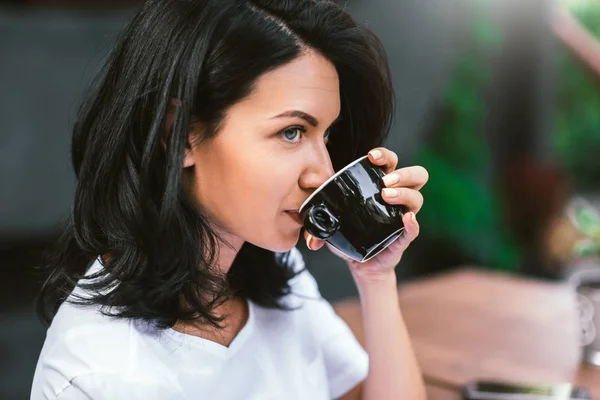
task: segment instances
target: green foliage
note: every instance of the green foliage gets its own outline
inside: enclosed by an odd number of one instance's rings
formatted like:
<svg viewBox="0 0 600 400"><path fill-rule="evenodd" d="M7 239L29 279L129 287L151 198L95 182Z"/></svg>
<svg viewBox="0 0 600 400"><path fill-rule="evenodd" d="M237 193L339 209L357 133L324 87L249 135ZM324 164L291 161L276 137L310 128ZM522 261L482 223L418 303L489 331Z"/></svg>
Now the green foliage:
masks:
<svg viewBox="0 0 600 400"><path fill-rule="evenodd" d="M503 227L499 212L501 208L493 191L479 180L466 173L441 155L428 148L422 148L418 156L418 162L427 168L430 174L430 181L422 190L427 204L419 214L419 219L422 226L422 236L438 240L449 241L477 264L487 268L508 271L514 271L518 264L520 256L519 251Z"/></svg>
<svg viewBox="0 0 600 400"><path fill-rule="evenodd" d="M553 143L559 160L571 177L577 188L581 190L597 190L600 183L600 78L595 76L581 61L566 48L561 48L558 60L558 94L554 120ZM596 0L589 0L576 2L569 7L571 12L595 37L600 38L600 2Z"/></svg>
<svg viewBox="0 0 600 400"><path fill-rule="evenodd" d="M417 162L427 168L430 174L430 181L422 190L427 203L418 216L423 227L421 237L449 241L467 257L483 267L508 271L518 267L520 257L519 251L512 241L503 223L502 210L490 179L490 152L482 132L485 113L485 104L482 93L491 78L488 57L502 41L501 35L490 20L488 2L483 1L476 3L480 7L473 20L471 41L465 52L457 59L453 77L446 90L443 107L436 123L432 139L418 153Z"/></svg>
<svg viewBox="0 0 600 400"><path fill-rule="evenodd" d="M577 241L574 250L574 254L578 257L600 257L600 212L586 200L578 197L573 200L567 208L569 217L572 223L583 236L583 238Z"/></svg>

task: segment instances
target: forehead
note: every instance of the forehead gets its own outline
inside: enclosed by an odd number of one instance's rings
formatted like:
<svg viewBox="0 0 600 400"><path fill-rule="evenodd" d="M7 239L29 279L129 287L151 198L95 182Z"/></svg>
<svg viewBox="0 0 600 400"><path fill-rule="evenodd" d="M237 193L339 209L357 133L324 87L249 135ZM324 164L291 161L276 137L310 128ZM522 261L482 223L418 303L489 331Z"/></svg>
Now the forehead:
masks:
<svg viewBox="0 0 600 400"><path fill-rule="evenodd" d="M340 105L339 78L334 65L324 57L314 52L307 52L290 62L264 74L257 79L252 94L242 102L246 106L251 107L258 111L268 113L277 113L285 109L295 109L303 111L315 116L319 120L333 120L339 115Z"/></svg>

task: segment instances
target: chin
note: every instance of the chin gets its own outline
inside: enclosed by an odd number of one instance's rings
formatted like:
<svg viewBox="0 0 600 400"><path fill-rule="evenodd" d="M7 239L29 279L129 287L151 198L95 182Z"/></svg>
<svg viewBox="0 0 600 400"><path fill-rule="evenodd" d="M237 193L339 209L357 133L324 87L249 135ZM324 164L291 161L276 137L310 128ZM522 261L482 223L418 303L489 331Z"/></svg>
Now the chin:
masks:
<svg viewBox="0 0 600 400"><path fill-rule="evenodd" d="M287 252L291 250L297 245L298 241L298 239L296 239L296 240L292 242L282 243L278 243L274 245L265 248L271 251L278 253L283 253Z"/></svg>
<svg viewBox="0 0 600 400"><path fill-rule="evenodd" d="M293 249L298 243L300 235L296 235L293 237L287 237L283 235L280 235L273 240L265 243L255 244L257 246L276 253L284 253L289 251Z"/></svg>

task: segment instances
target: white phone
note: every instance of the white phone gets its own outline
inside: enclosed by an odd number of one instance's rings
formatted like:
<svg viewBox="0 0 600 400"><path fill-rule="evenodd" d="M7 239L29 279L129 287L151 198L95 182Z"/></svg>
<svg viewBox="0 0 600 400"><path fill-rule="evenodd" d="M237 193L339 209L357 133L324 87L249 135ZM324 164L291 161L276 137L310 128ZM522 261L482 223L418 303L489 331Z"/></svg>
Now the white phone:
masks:
<svg viewBox="0 0 600 400"><path fill-rule="evenodd" d="M593 400L590 394L585 388L579 387L574 387L571 383L548 384L526 384L495 381L472 381L463 386L463 399L468 400L548 400L552 399L559 400Z"/></svg>

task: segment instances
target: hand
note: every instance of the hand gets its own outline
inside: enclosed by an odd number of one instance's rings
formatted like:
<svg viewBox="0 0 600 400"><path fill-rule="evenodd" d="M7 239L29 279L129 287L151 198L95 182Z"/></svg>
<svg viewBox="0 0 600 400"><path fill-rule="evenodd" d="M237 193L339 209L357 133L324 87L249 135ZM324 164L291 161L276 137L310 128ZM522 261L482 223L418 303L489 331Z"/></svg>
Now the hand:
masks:
<svg viewBox="0 0 600 400"><path fill-rule="evenodd" d="M415 216L423 205L423 197L419 190L428 182L428 173L423 167L415 166L395 170L398 160L397 154L389 150L381 147L370 151L368 157L373 164L384 167L385 176L383 180L386 187L382 192L382 197L388 204L403 205L408 209L403 218L405 229L403 234L394 242L376 256L364 263L360 263L345 256L325 241L317 239L305 231L304 235L308 249L317 250L326 244L331 251L346 261L356 279L378 279L394 273L394 269L409 245L419 235L419 226Z"/></svg>

